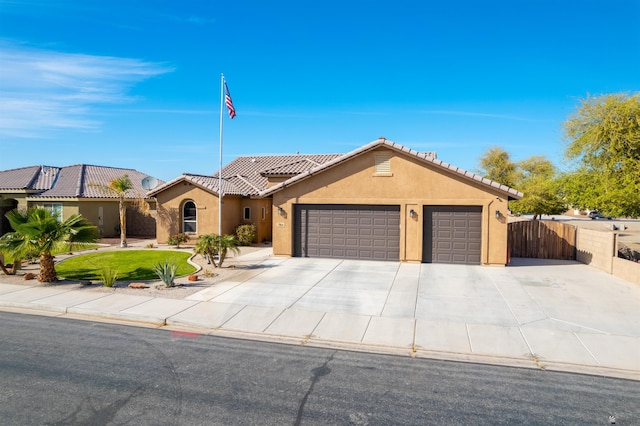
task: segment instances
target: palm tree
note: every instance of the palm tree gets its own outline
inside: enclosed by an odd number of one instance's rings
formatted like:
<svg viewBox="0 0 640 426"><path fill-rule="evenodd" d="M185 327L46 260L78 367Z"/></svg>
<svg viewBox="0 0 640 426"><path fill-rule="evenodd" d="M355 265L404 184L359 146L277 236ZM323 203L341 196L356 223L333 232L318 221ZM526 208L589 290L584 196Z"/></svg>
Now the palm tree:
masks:
<svg viewBox="0 0 640 426"><path fill-rule="evenodd" d="M240 253L239 244L235 236L231 235L225 235L221 237L218 237L219 255L219 259L217 267L221 268L228 251L231 251L237 254Z"/></svg>
<svg viewBox="0 0 640 426"><path fill-rule="evenodd" d="M208 263L213 263L214 267L217 267L214 257L218 253L219 249L218 235L214 234L206 234L198 237L194 250L198 254L202 255L206 259Z"/></svg>
<svg viewBox="0 0 640 426"><path fill-rule="evenodd" d="M126 175L112 179L107 186L103 185L94 185L101 189L117 196L119 200L119 214L121 247L127 247L126 236L126 229L127 191L134 189L134 185L128 175ZM148 214L149 210L149 207L143 197L136 197L132 202L134 208L144 214Z"/></svg>
<svg viewBox="0 0 640 426"><path fill-rule="evenodd" d="M235 253L240 253L239 243L235 236L229 235L220 236L216 234L208 234L199 236L195 247L196 253L200 254L207 258L208 262L213 263L214 267L221 268L229 250ZM219 258L217 264L216 263L214 257L217 254Z"/></svg>
<svg viewBox="0 0 640 426"><path fill-rule="evenodd" d="M57 249L61 249L67 244L74 243L81 247L83 244L92 243L98 240L100 236L97 228L79 214L74 214L62 223L49 210L42 208L30 208L26 210L13 210L5 215L14 231L0 237L0 248L12 254L16 257L20 257L31 251L39 252L40 260L40 272L37 279L41 282L55 282L57 278L52 252Z"/></svg>
<svg viewBox="0 0 640 426"><path fill-rule="evenodd" d="M11 269L7 269L7 265L4 264L4 258L3 253L0 252L0 270L6 275L14 275L18 272L16 271L21 268L21 259L18 257L14 257L13 262L11 266ZM0 249L2 249L2 246L0 246ZM8 251L5 248L4 251ZM7 237L8 241L9 237Z"/></svg>
<svg viewBox="0 0 640 426"><path fill-rule="evenodd" d="M11 273L8 269L7 270L4 264L4 260L2 255L0 253L0 270L2 270L5 275L10 275Z"/></svg>

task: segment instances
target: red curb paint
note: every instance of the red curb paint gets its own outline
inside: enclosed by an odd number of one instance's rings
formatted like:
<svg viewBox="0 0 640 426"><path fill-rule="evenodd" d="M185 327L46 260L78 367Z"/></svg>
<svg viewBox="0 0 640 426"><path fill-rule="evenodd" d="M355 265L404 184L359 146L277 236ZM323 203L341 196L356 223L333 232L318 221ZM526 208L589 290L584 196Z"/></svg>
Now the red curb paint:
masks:
<svg viewBox="0 0 640 426"><path fill-rule="evenodd" d="M196 338L202 335L198 333L197 333L181 331L171 331L171 335L174 337L179 337Z"/></svg>

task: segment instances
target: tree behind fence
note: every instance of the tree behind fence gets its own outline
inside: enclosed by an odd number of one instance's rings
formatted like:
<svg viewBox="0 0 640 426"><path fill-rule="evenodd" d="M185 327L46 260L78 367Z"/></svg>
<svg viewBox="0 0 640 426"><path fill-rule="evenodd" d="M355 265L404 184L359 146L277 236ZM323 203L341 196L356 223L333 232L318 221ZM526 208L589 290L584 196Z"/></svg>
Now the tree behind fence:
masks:
<svg viewBox="0 0 640 426"><path fill-rule="evenodd" d="M537 258L548 259L575 260L576 256L576 226L566 224L559 222L534 220L536 221L521 221L508 224L508 245L511 257Z"/></svg>

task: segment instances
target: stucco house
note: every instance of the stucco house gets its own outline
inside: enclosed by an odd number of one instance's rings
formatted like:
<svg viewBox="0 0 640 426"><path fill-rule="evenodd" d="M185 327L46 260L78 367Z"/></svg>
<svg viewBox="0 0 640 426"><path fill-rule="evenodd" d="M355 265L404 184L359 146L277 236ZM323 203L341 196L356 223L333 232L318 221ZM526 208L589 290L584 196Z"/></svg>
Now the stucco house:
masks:
<svg viewBox="0 0 640 426"><path fill-rule="evenodd" d="M272 241L272 206L270 197L260 197L260 192L275 184L340 156L336 154L308 155L241 156L221 169L223 202L222 234L234 234L236 227L243 224L253 224L256 228L256 242ZM194 239L201 235L219 233L219 216L218 212L219 200L219 174L209 175L185 174L158 187L146 194L157 199L157 240L165 243L172 234L185 233Z"/></svg>
<svg viewBox="0 0 640 426"><path fill-rule="evenodd" d="M503 265L507 264L507 204L510 199L520 199L523 194L515 190L439 160L434 153L416 151L382 138L272 186L259 195L273 199L273 250L275 255L390 260L413 262Z"/></svg>
<svg viewBox="0 0 640 426"><path fill-rule="evenodd" d="M439 160L434 153L416 151L382 138L346 154L240 157L222 169L223 187L223 233L229 234L241 223L254 223L258 229L258 241L271 240L275 255L425 262L500 265L507 264L507 204L509 200L522 198L523 193ZM156 197L158 206L158 241L164 240L173 233L187 231L195 235L218 232L218 177L185 174L147 194Z"/></svg>
<svg viewBox="0 0 640 426"><path fill-rule="evenodd" d="M92 165L79 164L62 167L58 167L38 165L27 167L0 171L0 214L2 218L0 222L0 235L12 230L4 214L14 208L44 207L59 214L62 220L73 214L80 214L97 226L101 234L106 237L119 237L119 220L118 197L102 189L113 179L128 175L134 187L132 190L127 191L127 198L132 200L139 197L144 197L147 191L142 185L142 180L150 176L136 170ZM127 234L134 236L154 237L156 229L155 218L155 200L150 199L152 216L144 215L133 209L127 209Z"/></svg>

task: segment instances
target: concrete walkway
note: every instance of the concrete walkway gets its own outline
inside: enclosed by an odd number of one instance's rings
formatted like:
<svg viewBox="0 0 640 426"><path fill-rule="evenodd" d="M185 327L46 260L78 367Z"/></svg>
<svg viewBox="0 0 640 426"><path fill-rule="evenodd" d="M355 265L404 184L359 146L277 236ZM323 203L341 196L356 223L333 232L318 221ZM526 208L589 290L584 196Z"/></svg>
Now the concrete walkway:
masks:
<svg viewBox="0 0 640 426"><path fill-rule="evenodd" d="M499 268L463 265L421 264L325 259L279 258L271 257L269 248L237 258L252 265L226 281L214 285L181 300L88 291L52 286L3 284L0 275L0 310L36 313L149 324L168 329L244 338L442 359L459 360L622 377L640 380L640 287L577 262L514 259L508 268Z"/></svg>

